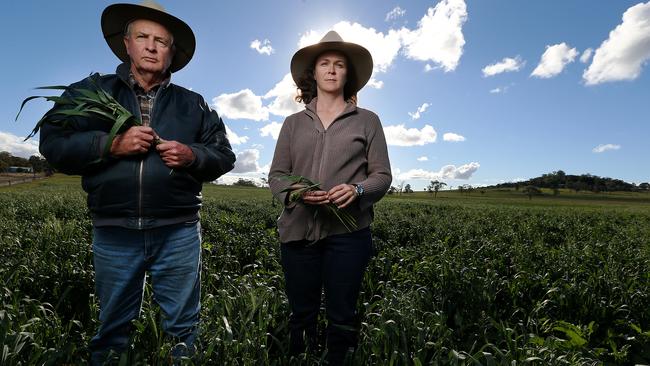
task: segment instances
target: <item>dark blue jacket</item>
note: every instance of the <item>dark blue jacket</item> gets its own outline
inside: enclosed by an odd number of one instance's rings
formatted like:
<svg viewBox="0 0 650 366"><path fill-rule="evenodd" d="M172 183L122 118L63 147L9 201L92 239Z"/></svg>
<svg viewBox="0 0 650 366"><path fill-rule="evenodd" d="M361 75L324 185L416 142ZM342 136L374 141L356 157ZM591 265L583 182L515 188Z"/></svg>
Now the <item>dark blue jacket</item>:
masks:
<svg viewBox="0 0 650 366"><path fill-rule="evenodd" d="M148 153L119 159L103 155L104 145L111 127L110 123L97 119L69 117L65 126L47 123L42 126L40 134L40 151L50 164L60 172L82 176L82 187L88 194L88 206L96 226L114 225L132 228L147 228L197 219L202 200L201 193L202 182L212 181L234 168L235 156L227 139L223 122L216 112L210 108L201 95L170 83L158 90L152 111L150 125L162 139L178 141L189 146L195 155L195 160L188 168L169 170L153 146ZM106 91L135 116L140 117L139 105L135 94L128 82L129 64L118 65L116 74L100 76L100 87ZM94 88L89 77L70 86L76 88Z"/></svg>

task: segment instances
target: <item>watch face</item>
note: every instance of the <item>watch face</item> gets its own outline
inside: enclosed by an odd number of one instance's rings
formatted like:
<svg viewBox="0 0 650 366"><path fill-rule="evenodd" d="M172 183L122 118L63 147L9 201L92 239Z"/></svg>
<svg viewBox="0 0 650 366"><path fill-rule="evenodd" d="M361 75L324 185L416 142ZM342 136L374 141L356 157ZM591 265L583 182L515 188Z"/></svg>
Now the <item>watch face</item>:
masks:
<svg viewBox="0 0 650 366"><path fill-rule="evenodd" d="M360 185L356 185L356 187L355 187L357 195L360 196L364 193L364 190L362 186Z"/></svg>

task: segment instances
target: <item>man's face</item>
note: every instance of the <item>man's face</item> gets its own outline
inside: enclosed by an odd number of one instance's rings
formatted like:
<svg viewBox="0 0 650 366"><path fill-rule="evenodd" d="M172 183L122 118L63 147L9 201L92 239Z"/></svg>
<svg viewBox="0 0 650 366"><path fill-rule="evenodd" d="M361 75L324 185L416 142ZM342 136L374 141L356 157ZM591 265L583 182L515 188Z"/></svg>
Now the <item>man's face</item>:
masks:
<svg viewBox="0 0 650 366"><path fill-rule="evenodd" d="M148 20L140 19L132 22L129 27L129 32L124 38L125 45L133 67L140 72L148 73L163 74L169 68L174 54L173 47L173 38L169 31L163 26L155 22Z"/></svg>

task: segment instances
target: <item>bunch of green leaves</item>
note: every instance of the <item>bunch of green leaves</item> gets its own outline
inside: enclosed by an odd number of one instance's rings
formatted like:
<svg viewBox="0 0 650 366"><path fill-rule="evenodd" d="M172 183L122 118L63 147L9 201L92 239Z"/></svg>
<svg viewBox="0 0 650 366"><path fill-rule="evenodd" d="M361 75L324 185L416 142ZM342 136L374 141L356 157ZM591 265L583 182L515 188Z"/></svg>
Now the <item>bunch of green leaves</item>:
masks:
<svg viewBox="0 0 650 366"><path fill-rule="evenodd" d="M25 98L16 117L16 121L27 102L40 98L56 103L56 107L47 112L37 123L33 130L25 139L26 140L35 135L45 123L67 126L70 117L98 118L112 125L104 150L104 156L109 153L114 139L117 134L132 126L141 126L142 122L137 118L108 93L100 87L99 82L100 75L96 73L89 77L92 88L75 88L68 86L46 86L35 88L45 90L61 90L65 92L60 96L44 96L36 95Z"/></svg>
<svg viewBox="0 0 650 366"><path fill-rule="evenodd" d="M287 188L281 191L282 193L287 192L289 196L288 198L289 202L296 202L301 201L304 193L312 191L322 190L319 183L312 181L305 177L296 175L286 175L281 178L288 181L292 184ZM319 206L324 208L328 213L336 217L344 226L349 232L356 230L357 226L355 218L348 212L340 208L335 204L329 201L329 203ZM319 211L318 210L314 213L317 215Z"/></svg>

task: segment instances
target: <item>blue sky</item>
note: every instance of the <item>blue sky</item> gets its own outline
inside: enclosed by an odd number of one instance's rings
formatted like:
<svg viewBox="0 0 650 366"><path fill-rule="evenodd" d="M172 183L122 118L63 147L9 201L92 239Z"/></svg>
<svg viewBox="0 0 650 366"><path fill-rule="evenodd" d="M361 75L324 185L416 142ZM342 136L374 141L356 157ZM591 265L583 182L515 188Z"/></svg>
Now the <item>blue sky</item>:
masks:
<svg viewBox="0 0 650 366"><path fill-rule="evenodd" d="M453 186L468 184L478 186L529 178L560 169L569 174L594 174L638 183L650 181L647 147L650 134L650 2L577 0L571 1L453 0L431 1L203 1L160 1L167 10L190 24L197 38L197 49L191 64L172 76L172 81L202 94L224 119L238 159L235 171L222 178L223 183L243 177L259 179L267 174L280 125L287 115L301 109L292 99L295 89L288 74L290 58L298 48L318 41L330 28L339 31L343 38L364 45L372 52L376 68L370 83L359 94L359 105L379 114L386 132L395 185L406 182L419 190L435 178ZM49 106L46 102L32 102L17 123L13 121L20 103L36 86L73 83L93 72L112 73L118 62L102 38L99 22L102 10L112 2L79 0L50 1L5 1L0 4L0 28L5 36L0 87L0 149L25 157L37 152L37 136L24 144L22 140Z"/></svg>

